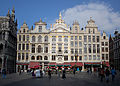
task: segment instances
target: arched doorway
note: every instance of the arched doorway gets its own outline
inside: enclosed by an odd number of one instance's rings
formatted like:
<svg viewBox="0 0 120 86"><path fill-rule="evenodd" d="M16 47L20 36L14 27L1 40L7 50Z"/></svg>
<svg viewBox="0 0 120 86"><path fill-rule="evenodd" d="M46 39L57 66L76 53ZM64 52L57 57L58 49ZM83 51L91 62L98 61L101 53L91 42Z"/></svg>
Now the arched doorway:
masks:
<svg viewBox="0 0 120 86"><path fill-rule="evenodd" d="M2 64L2 59L0 57L0 70L1 72Z"/></svg>

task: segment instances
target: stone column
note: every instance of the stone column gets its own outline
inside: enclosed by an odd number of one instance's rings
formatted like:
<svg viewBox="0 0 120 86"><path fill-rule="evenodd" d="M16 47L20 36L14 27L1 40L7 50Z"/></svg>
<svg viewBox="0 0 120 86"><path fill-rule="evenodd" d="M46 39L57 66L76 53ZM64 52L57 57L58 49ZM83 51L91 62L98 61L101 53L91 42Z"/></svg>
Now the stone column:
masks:
<svg viewBox="0 0 120 86"><path fill-rule="evenodd" d="M44 69L44 61L42 64L42 69Z"/></svg>
<svg viewBox="0 0 120 86"><path fill-rule="evenodd" d="M84 64L83 62L82 71L84 71Z"/></svg>

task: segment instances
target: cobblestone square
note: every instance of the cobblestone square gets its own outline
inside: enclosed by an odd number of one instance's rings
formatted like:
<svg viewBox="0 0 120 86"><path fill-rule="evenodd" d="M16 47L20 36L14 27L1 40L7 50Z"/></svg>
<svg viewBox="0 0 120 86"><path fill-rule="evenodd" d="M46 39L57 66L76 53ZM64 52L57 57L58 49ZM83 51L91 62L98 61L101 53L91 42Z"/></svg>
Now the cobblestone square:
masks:
<svg viewBox="0 0 120 86"><path fill-rule="evenodd" d="M116 75L115 80L113 83L111 80L111 75L109 78L109 83L106 83L105 78L103 82L100 82L100 78L98 77L96 73L89 74L85 72L79 72L81 73L77 73L75 76L72 74L66 74L66 79L58 78L58 75L56 74L52 74L52 78L49 80L48 76L46 75L42 78L33 78L30 74L24 73L20 74L22 75L15 74L17 73L13 74L7 75L7 78L6 79L2 79L1 77L0 82L0 86L89 86L87 85L92 86L119 86L120 84L120 78L119 74Z"/></svg>

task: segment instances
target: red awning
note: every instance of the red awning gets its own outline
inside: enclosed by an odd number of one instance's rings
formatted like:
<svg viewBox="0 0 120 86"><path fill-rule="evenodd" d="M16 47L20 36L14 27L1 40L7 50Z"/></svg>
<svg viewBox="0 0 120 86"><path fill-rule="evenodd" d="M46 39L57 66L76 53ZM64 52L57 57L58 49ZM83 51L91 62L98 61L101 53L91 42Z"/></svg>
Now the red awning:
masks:
<svg viewBox="0 0 120 86"><path fill-rule="evenodd" d="M85 62L85 64L102 64L99 62Z"/></svg>
<svg viewBox="0 0 120 86"><path fill-rule="evenodd" d="M69 62L65 62L64 65L70 65L70 63Z"/></svg>
<svg viewBox="0 0 120 86"><path fill-rule="evenodd" d="M38 62L30 62L29 64L29 68L32 67L39 65L41 64Z"/></svg>
<svg viewBox="0 0 120 86"><path fill-rule="evenodd" d="M106 66L110 66L109 63L110 62L102 62L102 64L106 64Z"/></svg>
<svg viewBox="0 0 120 86"><path fill-rule="evenodd" d="M20 63L15 64L18 65L28 65L30 64Z"/></svg>
<svg viewBox="0 0 120 86"><path fill-rule="evenodd" d="M78 66L83 66L83 63L81 62L75 62L77 63L73 62L72 61L71 66L77 65Z"/></svg>
<svg viewBox="0 0 120 86"><path fill-rule="evenodd" d="M56 65L56 63L55 62L51 62L51 63L48 64L50 65Z"/></svg>

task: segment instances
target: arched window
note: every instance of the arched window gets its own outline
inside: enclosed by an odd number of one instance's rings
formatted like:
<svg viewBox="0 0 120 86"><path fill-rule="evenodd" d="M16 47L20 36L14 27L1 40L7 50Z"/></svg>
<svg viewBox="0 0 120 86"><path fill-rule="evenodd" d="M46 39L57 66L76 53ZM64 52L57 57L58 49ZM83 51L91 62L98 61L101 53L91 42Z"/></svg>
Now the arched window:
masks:
<svg viewBox="0 0 120 86"><path fill-rule="evenodd" d="M40 60L40 56L37 56L37 60Z"/></svg>
<svg viewBox="0 0 120 86"><path fill-rule="evenodd" d="M40 44L38 47L38 53L41 53L42 52L42 48Z"/></svg>
<svg viewBox="0 0 120 86"><path fill-rule="evenodd" d="M44 60L48 60L48 57L46 56L45 55Z"/></svg>
<svg viewBox="0 0 120 86"><path fill-rule="evenodd" d="M40 60L42 60L42 56L39 56Z"/></svg>
<svg viewBox="0 0 120 86"><path fill-rule="evenodd" d="M23 33L25 33L25 29L23 29Z"/></svg>
<svg viewBox="0 0 120 86"><path fill-rule="evenodd" d="M32 55L31 60L35 60L35 56L33 56Z"/></svg>
<svg viewBox="0 0 120 86"><path fill-rule="evenodd" d="M42 36L40 34L38 37L38 42L42 42Z"/></svg>
<svg viewBox="0 0 120 86"><path fill-rule="evenodd" d="M48 36L45 36L44 39L45 42L48 42Z"/></svg>
<svg viewBox="0 0 120 86"><path fill-rule="evenodd" d="M35 42L36 38L35 36L32 36L32 42Z"/></svg>

